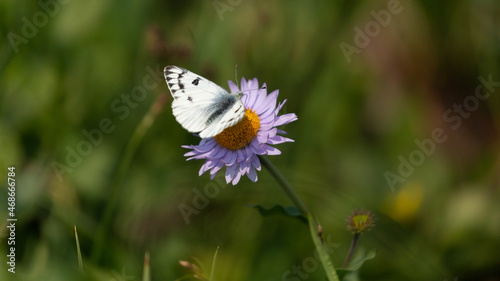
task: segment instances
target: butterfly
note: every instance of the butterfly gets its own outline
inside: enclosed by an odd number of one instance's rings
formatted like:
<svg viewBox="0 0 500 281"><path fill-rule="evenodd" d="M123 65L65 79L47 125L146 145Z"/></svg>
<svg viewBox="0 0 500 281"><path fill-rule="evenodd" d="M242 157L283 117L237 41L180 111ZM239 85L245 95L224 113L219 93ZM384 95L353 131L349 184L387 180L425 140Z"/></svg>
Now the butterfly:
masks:
<svg viewBox="0 0 500 281"><path fill-rule="evenodd" d="M174 99L172 103L172 111L177 121L186 130L193 133L199 133L200 138L208 138L216 136L225 129L234 125L243 119L245 115L245 109L241 99L243 92L229 93L218 85L203 77L180 67L174 66L168 66L164 68L164 76L169 89Z"/></svg>

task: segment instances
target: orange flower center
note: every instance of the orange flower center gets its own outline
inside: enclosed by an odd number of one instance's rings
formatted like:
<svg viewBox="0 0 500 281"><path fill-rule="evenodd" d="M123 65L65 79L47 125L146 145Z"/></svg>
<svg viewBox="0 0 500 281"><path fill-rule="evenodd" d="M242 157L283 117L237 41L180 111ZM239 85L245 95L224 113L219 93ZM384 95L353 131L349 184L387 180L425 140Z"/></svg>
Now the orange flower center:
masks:
<svg viewBox="0 0 500 281"><path fill-rule="evenodd" d="M232 150L236 150L244 147L252 141L257 134L257 132L260 126L260 121L258 116L252 109L246 109L245 115L241 121L234 125L225 129L219 134L214 137L215 141L221 146Z"/></svg>

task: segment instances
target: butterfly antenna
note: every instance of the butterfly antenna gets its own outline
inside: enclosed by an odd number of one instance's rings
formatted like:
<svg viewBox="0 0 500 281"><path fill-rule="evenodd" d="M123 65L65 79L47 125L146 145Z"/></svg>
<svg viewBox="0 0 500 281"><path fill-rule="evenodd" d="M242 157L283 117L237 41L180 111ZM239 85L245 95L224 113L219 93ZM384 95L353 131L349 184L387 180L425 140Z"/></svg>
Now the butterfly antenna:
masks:
<svg viewBox="0 0 500 281"><path fill-rule="evenodd" d="M238 88L239 90L239 84L237 75L238 65L236 65L235 68L235 81Z"/></svg>

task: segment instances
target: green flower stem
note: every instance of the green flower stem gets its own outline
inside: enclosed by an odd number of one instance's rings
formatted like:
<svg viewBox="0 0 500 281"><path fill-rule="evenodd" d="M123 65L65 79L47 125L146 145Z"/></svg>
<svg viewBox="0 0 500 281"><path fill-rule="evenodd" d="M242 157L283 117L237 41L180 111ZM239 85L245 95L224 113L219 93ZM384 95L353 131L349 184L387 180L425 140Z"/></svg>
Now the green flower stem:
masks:
<svg viewBox="0 0 500 281"><path fill-rule="evenodd" d="M283 176L267 158L259 154L259 158L262 164L277 181L282 188L295 205L301 212L306 217L309 212L306 206L300 198L295 192L293 188Z"/></svg>
<svg viewBox="0 0 500 281"><path fill-rule="evenodd" d="M315 217L309 211L306 206L303 202L295 192L292 187L288 182L283 176L266 157L259 155L259 158L262 164L271 174L277 181L282 188L295 205L306 218L308 219L311 236L312 239L319 256L327 277L327 280L332 281L339 281L338 275L328 254L324 246L319 233L319 225Z"/></svg>
<svg viewBox="0 0 500 281"><path fill-rule="evenodd" d="M345 269L347 266L351 258L355 248L360 235L360 233L355 233L353 237L349 251L345 261L342 267L343 268Z"/></svg>
<svg viewBox="0 0 500 281"><path fill-rule="evenodd" d="M125 176L134 154L136 151L138 146L145 134L161 111L168 98L168 94L161 94L152 105L149 111L143 118L135 130L125 150L125 153L119 165L116 177L114 182L109 200L104 212L103 217L98 230L96 240L92 252L92 261L97 262L100 260L103 250L105 242L109 233L109 229L118 201Z"/></svg>

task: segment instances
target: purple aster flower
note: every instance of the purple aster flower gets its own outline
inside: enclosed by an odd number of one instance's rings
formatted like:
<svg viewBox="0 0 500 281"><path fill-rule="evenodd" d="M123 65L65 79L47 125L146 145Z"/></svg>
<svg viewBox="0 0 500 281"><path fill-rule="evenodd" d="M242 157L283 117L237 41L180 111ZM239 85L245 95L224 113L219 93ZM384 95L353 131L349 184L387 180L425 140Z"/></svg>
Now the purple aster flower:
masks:
<svg viewBox="0 0 500 281"><path fill-rule="evenodd" d="M278 155L282 152L271 145L295 141L279 135L287 133L276 128L297 120L297 116L293 113L277 116L286 101L277 104L278 89L268 95L265 82L260 89L257 78L247 81L242 77L240 90L232 81L228 81L229 87L232 93L240 91L244 93L241 99L246 110L244 118L238 123L231 127L227 128L215 137L202 139L198 145L187 145L181 147L193 150L186 153L187 160L206 159L199 172L200 176L209 170L211 180L226 165L225 179L227 183L237 184L242 176L247 175L253 182L257 181L257 171L262 170L258 155Z"/></svg>

